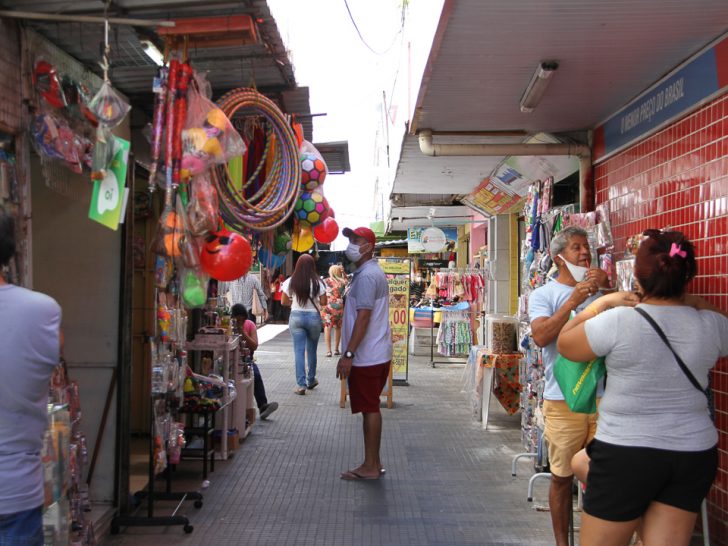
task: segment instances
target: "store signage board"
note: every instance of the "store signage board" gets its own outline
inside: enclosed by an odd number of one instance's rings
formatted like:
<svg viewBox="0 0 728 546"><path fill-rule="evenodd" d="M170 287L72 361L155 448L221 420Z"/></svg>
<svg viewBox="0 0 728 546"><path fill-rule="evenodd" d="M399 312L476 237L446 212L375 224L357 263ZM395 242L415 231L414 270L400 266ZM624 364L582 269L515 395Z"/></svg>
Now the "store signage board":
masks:
<svg viewBox="0 0 728 546"><path fill-rule="evenodd" d="M504 189L491 178L487 178L471 193L460 201L475 211L488 216L511 213L520 211L523 205L523 198L519 195Z"/></svg>
<svg viewBox="0 0 728 546"><path fill-rule="evenodd" d="M407 240L409 253L414 254L444 252L456 252L458 236L456 227L439 227L435 228L429 227L421 227L419 228L409 228ZM437 233L433 229L443 233L444 239ZM438 243L443 244L440 247Z"/></svg>
<svg viewBox="0 0 728 546"><path fill-rule="evenodd" d="M529 188L537 180L542 180L552 176L557 183L579 170L579 159L574 156L523 156L509 156L496 170L494 174L490 177L490 181L501 190L509 194L514 194L523 197L527 196ZM546 133L540 133L524 141L527 144L540 144L559 143L560 140Z"/></svg>
<svg viewBox="0 0 728 546"><path fill-rule="evenodd" d="M449 260L426 260L418 259L417 263L419 269L438 269L436 268L444 269L448 269Z"/></svg>
<svg viewBox="0 0 728 546"><path fill-rule="evenodd" d="M393 381L406 383L408 376L408 352L409 312L410 264L410 260L379 260L379 264L386 273L389 291L389 320L393 343L392 352Z"/></svg>
<svg viewBox="0 0 728 546"><path fill-rule="evenodd" d="M117 230L121 220L126 201L125 196L128 191L125 187L130 145L129 141L113 136L117 150L103 180L96 180L94 184L89 214L89 218L113 230Z"/></svg>
<svg viewBox="0 0 728 546"><path fill-rule="evenodd" d="M594 136L594 161L600 161L655 132L682 116L712 99L728 86L728 36L726 36L692 58L620 110L595 129Z"/></svg>

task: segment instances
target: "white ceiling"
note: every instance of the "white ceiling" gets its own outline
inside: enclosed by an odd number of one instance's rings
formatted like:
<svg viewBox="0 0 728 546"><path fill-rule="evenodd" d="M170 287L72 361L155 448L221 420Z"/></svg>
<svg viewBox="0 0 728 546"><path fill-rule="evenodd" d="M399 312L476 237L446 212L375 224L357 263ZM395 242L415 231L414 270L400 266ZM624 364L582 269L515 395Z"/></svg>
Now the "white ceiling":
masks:
<svg viewBox="0 0 728 546"><path fill-rule="evenodd" d="M504 159L503 157L455 157L439 156L433 157L425 156L420 152L418 137L406 134L401 157L397 167L394 193L431 193L468 194L481 181L492 173ZM481 144L503 142L515 143L522 142L526 136L494 138L496 137L462 137L437 135L434 140L437 144L458 143Z"/></svg>
<svg viewBox="0 0 728 546"><path fill-rule="evenodd" d="M568 132L582 141L590 130L683 61L728 30L728 0L446 0L413 112L410 133L405 138L392 193L466 194L471 191L506 158L500 157L429 157L421 154L415 134L421 129L432 129L436 143L470 143L473 137L452 136L456 132L513 132L562 134ZM548 60L558 61L560 65L536 110L528 115L520 111L519 100L538 64ZM499 142L523 141L525 137L495 138ZM438 132L450 132L451 136L438 136Z"/></svg>
<svg viewBox="0 0 728 546"><path fill-rule="evenodd" d="M438 32L423 79L412 130L428 128L434 131L468 131L521 130L553 133L590 129L649 86L671 69L728 30L728 0L446 0ZM520 113L519 100L538 64L547 60L559 61L559 65L539 106L530 114Z"/></svg>
<svg viewBox="0 0 728 546"><path fill-rule="evenodd" d="M392 207L390 231L400 231L412 227L421 227L433 225L438 226L453 226L465 224L472 221L473 212L470 208L463 206L452 206L430 207ZM429 213L432 208L434 208L434 214Z"/></svg>

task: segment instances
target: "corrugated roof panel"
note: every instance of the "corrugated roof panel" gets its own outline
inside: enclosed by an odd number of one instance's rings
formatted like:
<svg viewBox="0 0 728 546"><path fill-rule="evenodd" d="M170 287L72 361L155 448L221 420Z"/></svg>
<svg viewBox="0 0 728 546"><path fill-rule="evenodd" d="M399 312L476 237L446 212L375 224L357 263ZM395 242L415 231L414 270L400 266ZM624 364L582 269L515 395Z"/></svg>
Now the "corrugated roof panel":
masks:
<svg viewBox="0 0 728 546"><path fill-rule="evenodd" d="M198 49L190 48L189 55L196 70L208 73L208 78L214 89L224 91L237 87L255 86L261 89L283 89L296 87L292 66L273 18L265 0L250 0L246 2L205 2L198 0L115 0L109 11L110 16L163 20L170 18L207 17L218 15L249 14L255 18L261 43L249 46ZM154 29L114 25L110 31L112 75L114 85L129 96L148 94L156 67L141 49L140 38L152 38L161 46L163 41L154 35ZM94 71L100 75L98 64L103 46L103 25L90 23L44 22L28 21L27 24ZM66 0L0 0L0 6L6 9L66 14L103 15L105 2L99 0L70 2Z"/></svg>

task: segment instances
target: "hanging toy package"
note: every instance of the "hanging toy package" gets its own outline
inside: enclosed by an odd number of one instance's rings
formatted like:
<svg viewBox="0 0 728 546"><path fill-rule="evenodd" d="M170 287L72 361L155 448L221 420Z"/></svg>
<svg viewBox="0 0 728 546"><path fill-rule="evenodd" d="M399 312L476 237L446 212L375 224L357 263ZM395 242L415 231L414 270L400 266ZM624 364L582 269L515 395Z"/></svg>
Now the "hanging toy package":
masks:
<svg viewBox="0 0 728 546"><path fill-rule="evenodd" d="M245 153L246 148L242 138L234 128L225 114L209 98L211 94L210 85L203 76L195 72L193 76L193 82L188 91L188 104L185 128L182 134L182 153L181 178L186 180L196 175L203 173L216 165L223 164L234 157L241 156Z"/></svg>
<svg viewBox="0 0 728 546"><path fill-rule="evenodd" d="M89 108L101 123L110 128L114 128L121 123L131 108L118 92L114 90L110 83L106 80L89 104Z"/></svg>
<svg viewBox="0 0 728 546"><path fill-rule="evenodd" d="M102 124L98 124L96 131L96 136L93 149L92 164L91 180L103 180L118 149L118 145L110 129Z"/></svg>
<svg viewBox="0 0 728 546"><path fill-rule="evenodd" d="M218 215L218 201L216 192L209 180L205 175L199 175L192 180L191 189L191 200L187 210L187 217L189 230L194 237L203 237L217 229Z"/></svg>
<svg viewBox="0 0 728 546"><path fill-rule="evenodd" d="M200 264L200 251L189 229L186 213L180 197L178 195L176 203L176 216L180 221L181 236L177 242L178 255L176 260L179 273L180 291L185 307L192 309L203 307L207 300L207 293L209 278L202 270Z"/></svg>

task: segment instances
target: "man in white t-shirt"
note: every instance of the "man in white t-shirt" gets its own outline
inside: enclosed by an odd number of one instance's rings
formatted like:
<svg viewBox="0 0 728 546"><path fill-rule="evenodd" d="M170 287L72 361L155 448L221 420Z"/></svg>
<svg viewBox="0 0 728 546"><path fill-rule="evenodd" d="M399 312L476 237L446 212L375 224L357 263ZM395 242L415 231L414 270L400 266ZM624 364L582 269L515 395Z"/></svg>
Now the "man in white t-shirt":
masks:
<svg viewBox="0 0 728 546"><path fill-rule="evenodd" d="M608 286L608 275L601 269L589 267L591 256L586 230L576 227L567 227L555 236L550 245L550 254L558 269L558 278L533 291L528 300L528 311L534 343L543 348L543 363L546 383L543 410L545 426L544 434L548 444L549 463L552 476L549 495L549 503L556 546L568 546L569 506L571 502L573 474L571 468L571 458L593 438L596 431L596 414L571 413L553 374L553 366L557 356L556 340L561 330L568 320L572 311L579 310L598 297L600 289Z"/></svg>
<svg viewBox="0 0 728 546"><path fill-rule="evenodd" d="M365 480L378 479L384 472L380 458L382 419L380 409L380 396L388 378L392 352L392 343L389 322L389 290L385 274L373 258L376 238L372 230L363 226L353 230L347 227L342 232L350 240L345 256L358 267L346 292L342 330L342 347L344 351L337 365L337 377L348 380L352 414L362 412L365 453L364 461L359 467L342 473L340 477L345 480Z"/></svg>

